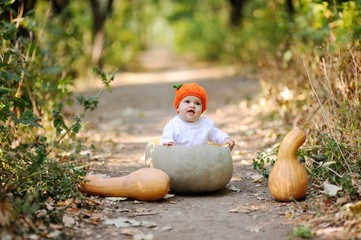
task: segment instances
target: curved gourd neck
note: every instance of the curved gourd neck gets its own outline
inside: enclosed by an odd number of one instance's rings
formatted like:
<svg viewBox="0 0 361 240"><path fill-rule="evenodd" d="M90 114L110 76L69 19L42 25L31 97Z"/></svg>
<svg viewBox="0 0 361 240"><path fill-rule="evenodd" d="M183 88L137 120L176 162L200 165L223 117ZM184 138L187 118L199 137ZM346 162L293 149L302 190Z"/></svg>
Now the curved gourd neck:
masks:
<svg viewBox="0 0 361 240"><path fill-rule="evenodd" d="M277 159L280 160L287 160L296 159L296 154L298 149L305 141L306 137L305 133L301 130L297 128L295 128L286 135L281 144L278 151L278 155Z"/></svg>

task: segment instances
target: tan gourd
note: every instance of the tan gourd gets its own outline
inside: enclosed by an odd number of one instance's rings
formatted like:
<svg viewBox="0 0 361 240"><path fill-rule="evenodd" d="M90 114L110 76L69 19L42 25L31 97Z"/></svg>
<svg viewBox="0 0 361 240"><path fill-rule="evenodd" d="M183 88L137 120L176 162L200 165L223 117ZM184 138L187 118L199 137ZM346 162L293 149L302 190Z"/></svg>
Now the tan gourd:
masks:
<svg viewBox="0 0 361 240"><path fill-rule="evenodd" d="M109 178L103 178L92 175L87 175L84 180L86 181L81 185L81 191L90 195L94 195L108 197L122 197L146 201L152 201L161 199L168 193L170 186L170 178L166 173L158 169L150 168L142 168L125 176Z"/></svg>
<svg viewBox="0 0 361 240"><path fill-rule="evenodd" d="M287 201L298 200L303 199L305 195L307 190L308 181L308 177L305 168L300 164L296 158L296 154L299 147L305 142L306 136L302 130L295 128L288 133L283 140L279 148L278 153L277 159L270 173L269 178L268 187L270 192L275 199L281 201Z"/></svg>

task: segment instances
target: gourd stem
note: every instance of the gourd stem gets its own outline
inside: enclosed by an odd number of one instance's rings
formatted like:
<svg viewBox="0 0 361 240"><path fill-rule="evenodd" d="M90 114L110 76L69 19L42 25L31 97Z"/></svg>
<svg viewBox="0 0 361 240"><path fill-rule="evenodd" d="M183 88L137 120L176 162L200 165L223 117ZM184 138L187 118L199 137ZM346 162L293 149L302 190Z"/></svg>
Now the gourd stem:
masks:
<svg viewBox="0 0 361 240"><path fill-rule="evenodd" d="M278 160L283 159L295 158L298 149L305 141L306 137L302 130L295 128L286 135L279 148L278 155Z"/></svg>

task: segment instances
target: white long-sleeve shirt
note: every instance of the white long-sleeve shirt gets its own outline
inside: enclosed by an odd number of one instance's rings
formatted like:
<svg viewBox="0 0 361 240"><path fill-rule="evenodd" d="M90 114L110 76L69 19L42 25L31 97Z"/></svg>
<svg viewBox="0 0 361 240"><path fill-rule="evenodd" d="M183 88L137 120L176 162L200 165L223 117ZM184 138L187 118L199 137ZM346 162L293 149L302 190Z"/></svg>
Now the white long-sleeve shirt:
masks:
<svg viewBox="0 0 361 240"><path fill-rule="evenodd" d="M206 117L201 115L200 119L194 122L185 122L177 115L167 123L163 130L160 142L162 144L166 143L173 142L177 145L189 145L189 146L206 144L209 142L214 142L218 144L223 144L226 137L230 136L219 129L215 127L213 121Z"/></svg>

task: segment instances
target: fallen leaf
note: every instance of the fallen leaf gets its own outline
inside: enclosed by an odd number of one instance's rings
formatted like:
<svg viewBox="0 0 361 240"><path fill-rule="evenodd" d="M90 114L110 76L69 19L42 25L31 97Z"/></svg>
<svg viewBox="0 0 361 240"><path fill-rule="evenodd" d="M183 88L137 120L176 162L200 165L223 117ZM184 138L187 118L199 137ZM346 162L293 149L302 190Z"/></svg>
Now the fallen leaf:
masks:
<svg viewBox="0 0 361 240"><path fill-rule="evenodd" d="M139 209L136 209L135 213L131 215L136 216L140 216L151 215L155 215L156 213L157 212L151 209L141 208L137 208Z"/></svg>
<svg viewBox="0 0 361 240"><path fill-rule="evenodd" d="M357 215L361 216L361 201L359 201L354 204L349 206L349 210L355 215Z"/></svg>
<svg viewBox="0 0 361 240"><path fill-rule="evenodd" d="M49 203L45 203L47 210L51 210L50 211L54 209L53 205Z"/></svg>
<svg viewBox="0 0 361 240"><path fill-rule="evenodd" d="M131 210L130 209L124 208L125 209L121 209L118 211L123 212L131 212Z"/></svg>
<svg viewBox="0 0 361 240"><path fill-rule="evenodd" d="M24 219L27 224L33 229L35 229L39 227L35 226L34 222L32 220L29 216L25 216Z"/></svg>
<svg viewBox="0 0 361 240"><path fill-rule="evenodd" d="M66 212L72 215L76 215L76 216L80 214L81 210L78 208L74 207L70 207L66 209Z"/></svg>
<svg viewBox="0 0 361 240"><path fill-rule="evenodd" d="M149 228L152 228L157 226L157 224L153 222L143 221L141 222L141 226Z"/></svg>
<svg viewBox="0 0 361 240"><path fill-rule="evenodd" d="M152 240L154 237L154 235L150 233L148 234L143 234L135 235L133 236L133 240Z"/></svg>
<svg viewBox="0 0 361 240"><path fill-rule="evenodd" d="M75 224L75 222L74 218L66 214L64 214L62 220L62 221L64 225L64 226L69 227L70 227Z"/></svg>
<svg viewBox="0 0 361 240"><path fill-rule="evenodd" d="M284 214L285 218L291 219L295 217L295 214L292 212L285 212Z"/></svg>
<svg viewBox="0 0 361 240"><path fill-rule="evenodd" d="M245 229L246 231L255 233L259 233L261 229L261 227L260 226L256 226L252 225L253 226L247 226Z"/></svg>
<svg viewBox="0 0 361 240"><path fill-rule="evenodd" d="M60 237L61 231L57 230L53 231L49 233L48 233L46 237L52 239L58 239Z"/></svg>
<svg viewBox="0 0 361 240"><path fill-rule="evenodd" d="M59 201L56 203L56 207L61 209L65 209L66 208L72 204L76 201L74 198L70 198L64 201Z"/></svg>
<svg viewBox="0 0 361 240"><path fill-rule="evenodd" d="M350 198L347 194L346 196L338 198L336 202L336 205L342 205L350 201Z"/></svg>
<svg viewBox="0 0 361 240"><path fill-rule="evenodd" d="M169 231L173 229L171 226L165 226L159 230L160 232Z"/></svg>
<svg viewBox="0 0 361 240"><path fill-rule="evenodd" d="M264 176L259 174L254 174L251 176L252 182L257 183L261 182L264 178Z"/></svg>
<svg viewBox="0 0 361 240"><path fill-rule="evenodd" d="M230 186L229 189L230 191L235 192L240 192L241 190L240 189L233 186Z"/></svg>
<svg viewBox="0 0 361 240"><path fill-rule="evenodd" d="M144 233L140 230L136 228L122 228L119 233L122 234L131 236L143 234Z"/></svg>
<svg viewBox="0 0 361 240"><path fill-rule="evenodd" d="M52 224L51 222L50 227L53 229L58 230L63 229L64 226L60 224Z"/></svg>
<svg viewBox="0 0 361 240"><path fill-rule="evenodd" d="M93 196L92 198L87 198L85 201L86 204L92 206L102 205L102 202L97 199L96 200Z"/></svg>
<svg viewBox="0 0 361 240"><path fill-rule="evenodd" d="M119 217L120 218L110 219L106 219L104 222L104 224L109 225L114 225L118 228L123 228L135 226L140 226L140 222L136 221L132 219Z"/></svg>
<svg viewBox="0 0 361 240"><path fill-rule="evenodd" d="M100 213L95 213L91 215L90 218L90 222L93 224L97 224L102 220L104 219L104 215Z"/></svg>
<svg viewBox="0 0 361 240"><path fill-rule="evenodd" d="M115 201L123 201L127 200L127 198L121 197L106 197L106 200L117 202Z"/></svg>
<svg viewBox="0 0 361 240"><path fill-rule="evenodd" d="M156 227L157 225L156 223L144 221L138 221L130 218L126 218L120 217L119 218L111 219L106 219L104 222L104 224L109 225L114 225L118 228L135 227L136 227L140 226L149 228Z"/></svg>
<svg viewBox="0 0 361 240"><path fill-rule="evenodd" d="M261 197L260 196L256 196L257 200L267 200L267 198Z"/></svg>
<svg viewBox="0 0 361 240"><path fill-rule="evenodd" d="M167 199L171 198L175 196L174 194L167 194L162 198Z"/></svg>
<svg viewBox="0 0 361 240"><path fill-rule="evenodd" d="M36 234L29 234L28 237L29 240L36 240L40 239L40 236ZM11 237L8 238L11 239Z"/></svg>
<svg viewBox="0 0 361 240"><path fill-rule="evenodd" d="M229 210L230 213L248 213L253 212L259 210L259 208L257 206L253 205L249 206L239 206L233 209Z"/></svg>
<svg viewBox="0 0 361 240"><path fill-rule="evenodd" d="M88 209L83 209L81 212L82 215L87 217L91 217L93 215L93 211L92 211Z"/></svg>
<svg viewBox="0 0 361 240"><path fill-rule="evenodd" d="M35 216L38 218L40 218L47 215L48 213L49 212L45 209L40 209L35 212Z"/></svg>
<svg viewBox="0 0 361 240"><path fill-rule="evenodd" d="M336 196L338 191L342 190L342 187L339 187L335 185L327 183L324 183L324 193L330 196Z"/></svg>

